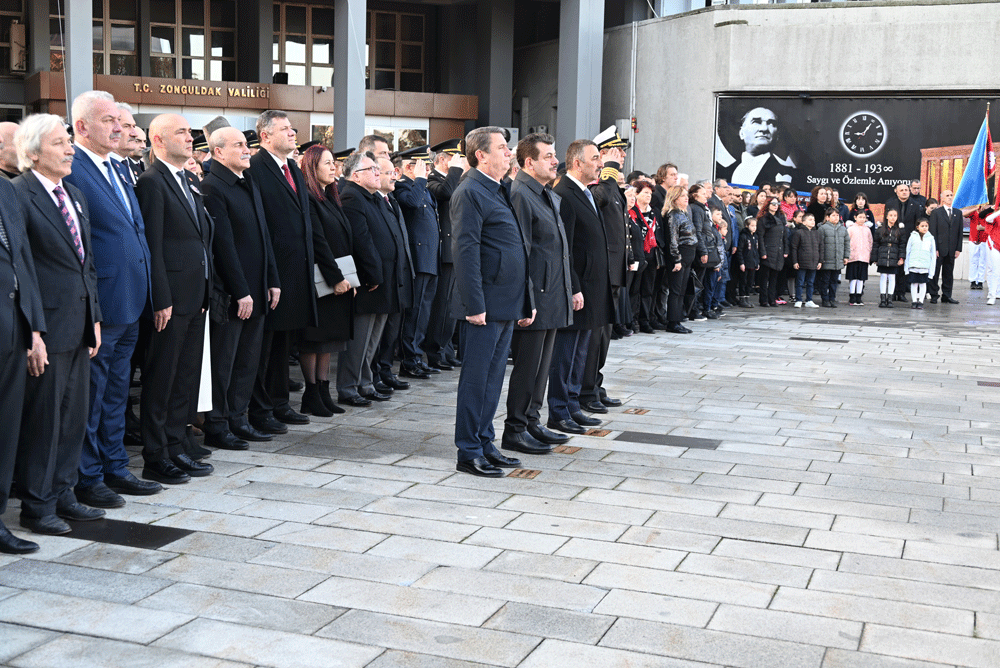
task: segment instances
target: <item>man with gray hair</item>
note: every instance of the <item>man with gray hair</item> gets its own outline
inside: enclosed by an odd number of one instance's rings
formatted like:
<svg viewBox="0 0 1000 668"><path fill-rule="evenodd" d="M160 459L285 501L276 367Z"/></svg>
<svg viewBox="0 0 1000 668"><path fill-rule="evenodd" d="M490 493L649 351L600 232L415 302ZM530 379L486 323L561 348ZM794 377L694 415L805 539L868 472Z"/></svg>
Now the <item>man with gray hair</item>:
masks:
<svg viewBox="0 0 1000 668"><path fill-rule="evenodd" d="M121 115L120 120L123 130L120 138L119 145L113 157L122 168L120 172L133 187L143 169L138 169L137 165L141 165L141 154L145 144L145 133L138 127L134 119L131 106L125 103L118 102L117 106ZM142 133L142 138L140 141L140 133Z"/></svg>
<svg viewBox="0 0 1000 668"><path fill-rule="evenodd" d="M80 459L79 480L75 489L76 497L87 505L103 508L121 507L125 502L118 494L150 495L163 489L158 483L136 479L128 470L129 457L124 448L125 412L131 373L131 357L138 338L140 317L146 308L150 308L150 256L140 207L132 190L112 166L109 156L118 147L122 130L119 112L111 95L102 91L88 91L73 100L72 111L76 153L71 174L64 179L81 190L88 203L99 300L103 319L101 325L102 345L90 364L90 409L86 437Z"/></svg>
<svg viewBox="0 0 1000 668"><path fill-rule="evenodd" d="M286 424L307 424L310 419L289 406L289 376L288 359L291 345L299 339L304 328L318 324L315 287L313 282L314 262L313 234L308 191L303 174L291 156L296 146L296 133L286 113L279 110L267 110L258 117L256 128L262 150L252 157L248 173L259 188L278 272L282 293L277 305L267 313L259 368L250 406L250 423L258 430L267 434L287 433Z"/></svg>
<svg viewBox="0 0 1000 668"><path fill-rule="evenodd" d="M78 467L87 425L90 358L97 354L100 344L100 310L87 203L81 192L63 179L71 173L75 149L61 117L48 114L36 114L25 118L14 138L22 174L12 182L25 212L25 222L44 308L57 315L49 319L45 339L47 365L41 363L36 350L28 354L29 376L27 380L15 476L18 497L21 501L21 525L39 534L56 535L71 532L65 520L83 521L101 519L106 511L81 505L72 491L78 476Z"/></svg>
<svg viewBox="0 0 1000 668"><path fill-rule="evenodd" d="M462 365L458 384L455 435L457 454L456 470L478 476L501 477L503 468L520 466L520 462L500 454L493 443L495 436L493 422L502 388L508 353L515 324L527 328L535 318L533 293L528 271L528 242L517 220L508 195L500 181L508 171L511 154L502 127L489 126L473 130L465 138L465 152L471 168L451 199L451 218L453 227L456 288L452 314L459 322Z"/></svg>
<svg viewBox="0 0 1000 668"><path fill-rule="evenodd" d="M19 175L17 152L14 143L14 135L18 128L18 124L11 122L0 122L0 172L8 179L13 179Z"/></svg>

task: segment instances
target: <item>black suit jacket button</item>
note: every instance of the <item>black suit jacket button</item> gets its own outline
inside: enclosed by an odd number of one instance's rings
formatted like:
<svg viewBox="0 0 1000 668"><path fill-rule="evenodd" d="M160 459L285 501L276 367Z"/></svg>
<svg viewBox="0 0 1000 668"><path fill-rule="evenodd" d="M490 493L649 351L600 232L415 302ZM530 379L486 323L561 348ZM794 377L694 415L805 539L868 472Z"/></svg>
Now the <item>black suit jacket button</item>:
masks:
<svg viewBox="0 0 1000 668"><path fill-rule="evenodd" d="M9 295L10 300L11 299L15 299L16 295L15 292L11 292Z"/></svg>

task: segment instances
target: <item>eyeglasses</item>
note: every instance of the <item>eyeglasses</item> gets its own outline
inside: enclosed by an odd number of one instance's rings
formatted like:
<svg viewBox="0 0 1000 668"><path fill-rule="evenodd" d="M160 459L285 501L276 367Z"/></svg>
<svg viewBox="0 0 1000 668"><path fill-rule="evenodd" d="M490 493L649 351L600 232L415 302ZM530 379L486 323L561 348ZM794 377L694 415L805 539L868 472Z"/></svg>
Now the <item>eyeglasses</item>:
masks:
<svg viewBox="0 0 1000 668"><path fill-rule="evenodd" d="M374 173L376 174L380 174L381 172L380 168L376 166L370 166L370 167L359 169L354 170L355 173L360 172L362 172L370 170Z"/></svg>

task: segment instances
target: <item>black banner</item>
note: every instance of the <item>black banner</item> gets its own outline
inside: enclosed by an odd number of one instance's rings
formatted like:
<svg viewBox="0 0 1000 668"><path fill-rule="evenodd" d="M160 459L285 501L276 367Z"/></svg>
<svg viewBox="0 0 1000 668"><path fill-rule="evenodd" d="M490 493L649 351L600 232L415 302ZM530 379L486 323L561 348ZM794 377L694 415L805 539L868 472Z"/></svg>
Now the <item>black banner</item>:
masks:
<svg viewBox="0 0 1000 668"><path fill-rule="evenodd" d="M864 192L871 203L883 203L891 197L896 184L924 177L922 195L935 198L942 188L957 188L968 153L961 157L957 148L973 145L990 101L996 103L998 98L755 98L719 96L715 156L716 178L725 178L737 186L755 187L765 183L790 182L798 192L807 193L818 185L828 185L839 191L841 200L851 202L857 192ZM1000 142L1000 124L992 122L991 131ZM1000 106L994 104L994 116L1000 115Z"/></svg>

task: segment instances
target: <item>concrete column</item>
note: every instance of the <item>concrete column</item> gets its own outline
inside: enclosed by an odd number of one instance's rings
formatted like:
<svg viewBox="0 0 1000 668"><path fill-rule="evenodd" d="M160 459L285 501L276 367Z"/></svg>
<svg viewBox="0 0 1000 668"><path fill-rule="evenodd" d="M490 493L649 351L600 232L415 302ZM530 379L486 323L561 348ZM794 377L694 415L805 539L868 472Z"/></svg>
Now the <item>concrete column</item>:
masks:
<svg viewBox="0 0 1000 668"><path fill-rule="evenodd" d="M71 107L73 101L79 94L94 89L92 10L91 2L68 2L63 5L65 13L65 38L64 49L65 55L66 97L67 110Z"/></svg>
<svg viewBox="0 0 1000 668"><path fill-rule="evenodd" d="M573 140L583 138L591 139L600 132L601 93L603 60L603 42L604 0L561 0L559 48L558 101L556 132L557 150L564 151Z"/></svg>
<svg viewBox="0 0 1000 668"><path fill-rule="evenodd" d="M260 83L270 83L272 79L272 41L270 37L274 32L272 2L263 0L239 0L237 8L237 80Z"/></svg>
<svg viewBox="0 0 1000 668"><path fill-rule="evenodd" d="M26 7L27 21L28 62L26 67L28 76L40 71L48 71L50 67L49 22L49 9L47 0L29 0Z"/></svg>
<svg viewBox="0 0 1000 668"><path fill-rule="evenodd" d="M490 125L510 127L512 118L514 0L479 0L477 25L479 38L480 50L478 79L480 88L478 94L479 107L478 126Z"/></svg>
<svg viewBox="0 0 1000 668"><path fill-rule="evenodd" d="M367 49L365 37L366 21L366 0L336 0L335 11L335 29L334 116L334 144L338 149L356 145L364 135L365 124L365 54Z"/></svg>

